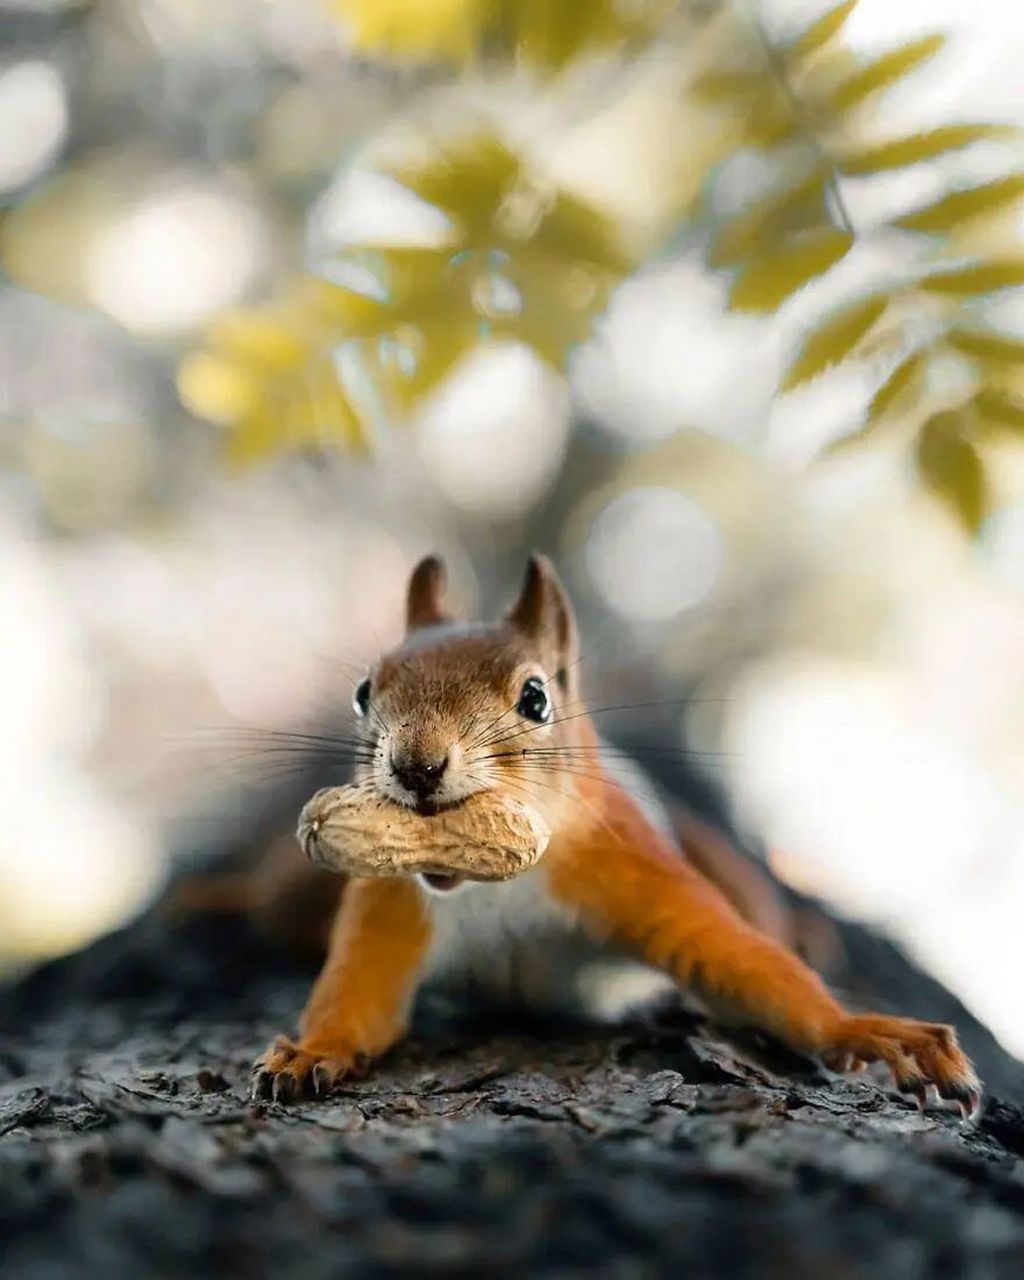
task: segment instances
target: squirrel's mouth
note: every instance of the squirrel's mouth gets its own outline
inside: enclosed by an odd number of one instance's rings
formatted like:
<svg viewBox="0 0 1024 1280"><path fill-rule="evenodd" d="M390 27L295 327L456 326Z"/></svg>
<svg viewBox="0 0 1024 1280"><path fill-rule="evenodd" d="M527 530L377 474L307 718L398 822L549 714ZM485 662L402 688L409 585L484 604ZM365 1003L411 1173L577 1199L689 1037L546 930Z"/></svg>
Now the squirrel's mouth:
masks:
<svg viewBox="0 0 1024 1280"><path fill-rule="evenodd" d="M452 800L438 800L431 797L418 800L412 807L420 816L431 817L460 807L464 802L464 797Z"/></svg>
<svg viewBox="0 0 1024 1280"><path fill-rule="evenodd" d="M423 872L420 876L427 886L435 892L444 893L449 892L459 887L464 881L465 877L457 874Z"/></svg>

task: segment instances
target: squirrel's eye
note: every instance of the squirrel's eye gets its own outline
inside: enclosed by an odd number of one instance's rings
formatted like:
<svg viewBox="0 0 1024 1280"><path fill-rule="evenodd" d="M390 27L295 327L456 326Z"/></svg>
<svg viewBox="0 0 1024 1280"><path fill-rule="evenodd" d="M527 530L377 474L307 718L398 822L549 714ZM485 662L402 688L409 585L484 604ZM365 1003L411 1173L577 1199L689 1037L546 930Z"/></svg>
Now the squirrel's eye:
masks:
<svg viewBox="0 0 1024 1280"><path fill-rule="evenodd" d="M354 693L353 700L353 708L356 714L361 717L366 715L369 708L371 689L371 681L367 678L362 681L357 687Z"/></svg>
<svg viewBox="0 0 1024 1280"><path fill-rule="evenodd" d="M545 723L550 720L552 712L551 701L543 681L537 677L531 677L524 683L516 709L519 715L538 723Z"/></svg>

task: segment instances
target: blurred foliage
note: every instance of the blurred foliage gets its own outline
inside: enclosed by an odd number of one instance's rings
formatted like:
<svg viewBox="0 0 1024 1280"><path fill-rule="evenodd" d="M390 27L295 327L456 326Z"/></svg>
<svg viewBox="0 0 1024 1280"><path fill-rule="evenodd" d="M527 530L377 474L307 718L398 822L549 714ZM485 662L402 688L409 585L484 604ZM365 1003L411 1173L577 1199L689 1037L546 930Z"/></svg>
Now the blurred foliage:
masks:
<svg viewBox="0 0 1024 1280"><path fill-rule="evenodd" d="M929 238L923 253L908 245L899 279L848 299L811 328L783 377L781 391L794 391L836 365L856 358L888 356L888 372L869 404L855 442L910 417L914 455L923 483L947 502L968 530L975 532L990 509L989 487L984 466L985 424L997 421L1009 429L1024 403L1015 398L1023 371L1018 341L992 328L985 311L1004 291L1024 285L1024 260L1015 227L1008 236L993 223L1024 196L1024 175L1016 173L942 194L939 198L864 230L853 225L844 196L845 183L937 161L980 142L1020 143L1019 131L1006 125L969 122L875 139L870 129L880 118L891 128L889 112L868 116L863 108L944 48L941 34L916 39L858 66L841 43L842 29L856 7L856 0L843 0L787 47L773 48L765 39L760 50L738 47L728 73L734 99L730 109L746 112L741 134L746 146L765 151L779 177L777 185L719 228L712 245L711 262L736 268L730 299L733 309L768 312L840 261L858 244L900 231ZM1005 410L984 416L978 407L994 397ZM802 159L793 163L793 143L804 143Z"/></svg>
<svg viewBox="0 0 1024 1280"><path fill-rule="evenodd" d="M356 47L369 55L410 59L439 59L465 63L487 57L516 58L539 68L559 68L587 52L611 49L627 39L649 37L675 8L671 0L586 0L586 4L576 0L332 0L333 7L342 19Z"/></svg>
<svg viewBox="0 0 1024 1280"><path fill-rule="evenodd" d="M353 281L349 288L307 279L276 305L218 320L208 333L206 349L185 360L179 380L182 396L194 412L235 426L233 453L239 458L254 458L286 445L366 443L367 421L346 399L335 359L345 346L357 357L391 412L402 412L430 393L480 341L519 339L559 369L571 345L587 336L592 318L631 265L612 220L568 193L532 182L520 159L494 134L467 138L430 158L429 163L395 167L391 175L407 189L445 215L451 229L438 247L351 247L331 267Z"/></svg>
<svg viewBox="0 0 1024 1280"><path fill-rule="evenodd" d="M205 348L186 357L179 370L179 393L187 406L212 421L231 426L229 455L237 461L249 461L279 449L326 446L362 448L366 442L363 422L352 407L339 378L337 349L363 326L377 323L382 304L312 277L302 277L276 301L261 308L224 314L210 327Z"/></svg>
<svg viewBox="0 0 1024 1280"><path fill-rule="evenodd" d="M852 225L843 197L843 183L938 161L974 144L1017 140L1008 127L974 122L876 138L865 108L943 48L941 35L920 37L867 62L857 62L841 40L856 0L845 0L787 43L776 43L732 13L706 18L705 64L680 87L680 111L718 114L731 123L726 142L704 179L708 192L730 153L761 153L775 180L731 216L710 216L708 262L731 273L730 307L767 315L843 260L859 241L897 230L929 240L927 253L906 252L904 278L848 299L811 327L782 380L781 392L795 391L836 364L869 356L890 365L855 439L865 439L911 413L916 418L914 452L923 482L949 502L967 527L975 530L988 510L983 447L992 428L1019 432L1024 403L1015 398L1022 344L986 323L985 304L1002 291L1024 283L1024 258L975 247L1000 244L973 234L1024 196L1024 177L1016 173L952 192L865 231ZM408 410L442 381L477 341L499 335L519 338L557 366L583 337L614 285L633 265L610 216L538 178L504 140L493 134L438 146L434 156L391 172L403 185L447 216L451 232L436 250L389 248L363 254L382 304L351 318L347 338L360 341L391 401ZM611 3L589 6L585 23L576 4L491 3L475 0L413 5L366 0L338 0L338 9L367 53L400 57L516 56L552 68L637 35L666 42L667 6L637 6L627 21ZM295 341L240 362L216 326L206 364L186 363L183 388L192 407L222 420L229 395L210 375L209 361L229 357L243 453L254 454L316 434L319 395L332 411L320 418L329 437L359 439L358 416L340 393L308 392L304 418L287 383L299 375L327 387L325 343L336 339L329 325L310 346L308 316L295 321ZM266 405L284 402L287 413L268 412Z"/></svg>
<svg viewBox="0 0 1024 1280"><path fill-rule="evenodd" d="M1007 330L1005 299L1024 284L1024 250L1017 227L1024 196L1019 132L1004 124L967 120L922 128L902 126L898 94L945 48L941 34L925 34L869 56L856 55L845 37L858 0L833 4L802 30L769 34L754 4L682 0L311 0L335 43L322 45L340 62L339 32L349 51L342 88L312 92L290 84L282 98L315 135L323 104L367 76L387 84L366 124L345 98L344 143L369 142L342 167L395 183L443 229L427 241L385 234L348 236L284 280L261 281L270 301L218 316L179 368L179 393L193 413L223 426L233 457L247 461L293 447L367 448L381 423L415 414L482 342L517 340L559 371L589 334L617 285L654 255L692 248L727 283L729 309L770 319L797 297L805 331L780 378L778 395L796 395L837 367L856 366L877 383L865 396L862 422L839 446L889 439L903 447L926 488L943 498L969 531L977 529L995 501L989 468L1004 439L1024 437L1024 340ZM683 181L666 183L645 229L556 156L560 120L567 140L646 87L667 82L665 133ZM53 205L46 188L7 216L4 264L15 280L26 237L38 248L42 213ZM650 157L649 115L626 113L606 165L629 187L633 149ZM248 99L220 110L216 154L240 171L246 162L245 124L255 114ZM853 216L861 191L895 177L914 196L875 219ZM186 63L174 59L197 38L184 17L178 27L152 26L169 81ZM300 184L277 157L299 218L315 204L328 176L321 165ZM185 129L210 86L199 76L172 84L183 118L160 127ZM415 144L388 148L375 126L386 113L421 126ZM141 239L163 235L158 208L133 233ZM59 254L34 253L36 289ZM542 124L531 131L516 115L525 100ZM235 5L224 21L242 31L247 12ZM447 116L435 110L441 92L449 92ZM90 258L85 242L72 255L82 264Z"/></svg>

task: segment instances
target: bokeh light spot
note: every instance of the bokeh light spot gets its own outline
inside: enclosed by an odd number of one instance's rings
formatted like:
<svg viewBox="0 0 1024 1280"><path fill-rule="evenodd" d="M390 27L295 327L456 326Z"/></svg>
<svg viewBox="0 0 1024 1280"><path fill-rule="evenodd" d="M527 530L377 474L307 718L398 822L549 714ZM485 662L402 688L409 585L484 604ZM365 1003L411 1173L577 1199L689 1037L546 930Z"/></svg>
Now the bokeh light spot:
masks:
<svg viewBox="0 0 1024 1280"><path fill-rule="evenodd" d="M0 190L8 191L26 184L41 174L55 157L66 135L68 118L66 95L63 80L55 68L42 61L24 61L0 70Z"/></svg>
<svg viewBox="0 0 1024 1280"><path fill-rule="evenodd" d="M141 332L172 332L190 329L208 316L236 301L251 281L261 259L261 229L254 211L240 199L208 186L192 183L172 185L148 196L100 236L88 263L89 290L96 302L127 327Z"/></svg>
<svg viewBox="0 0 1024 1280"><path fill-rule="evenodd" d="M445 495L465 511L493 518L511 518L528 510L548 488L563 458L568 436L568 396L563 382L529 350L516 343L479 346L464 360L423 414L420 436L422 451Z"/></svg>
<svg viewBox="0 0 1024 1280"><path fill-rule="evenodd" d="M722 570L723 550L720 534L710 517L688 497L671 488L647 487L634 489L611 500L594 520L585 556L591 578L609 605L623 615L642 621L660 621L702 604L712 592Z"/></svg>

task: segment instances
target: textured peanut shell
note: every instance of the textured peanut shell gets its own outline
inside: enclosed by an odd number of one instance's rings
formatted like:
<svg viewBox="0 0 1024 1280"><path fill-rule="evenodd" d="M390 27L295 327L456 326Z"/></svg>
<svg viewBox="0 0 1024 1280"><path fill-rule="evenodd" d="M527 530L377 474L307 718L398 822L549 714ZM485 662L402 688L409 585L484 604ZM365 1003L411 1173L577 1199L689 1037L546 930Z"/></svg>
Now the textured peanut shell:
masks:
<svg viewBox="0 0 1024 1280"><path fill-rule="evenodd" d="M428 817L385 799L369 783L322 789L303 808L297 833L301 845L314 862L331 870L359 877L406 875L418 873L448 874L489 881L508 879L534 866L544 852L551 832L540 814L520 801L491 792L476 794L457 806Z"/></svg>

